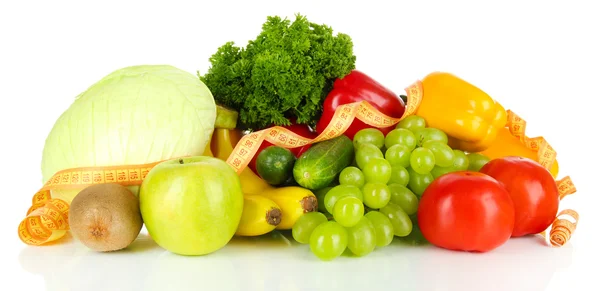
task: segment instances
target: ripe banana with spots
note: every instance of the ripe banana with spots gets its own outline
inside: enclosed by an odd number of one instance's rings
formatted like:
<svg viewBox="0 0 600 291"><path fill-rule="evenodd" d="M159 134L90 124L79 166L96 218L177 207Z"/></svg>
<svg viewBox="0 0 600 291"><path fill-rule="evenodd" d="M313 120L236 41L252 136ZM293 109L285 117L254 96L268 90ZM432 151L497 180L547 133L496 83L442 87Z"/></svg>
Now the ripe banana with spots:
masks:
<svg viewBox="0 0 600 291"><path fill-rule="evenodd" d="M236 231L235 235L240 236L257 236L265 234L275 229L277 225L280 225L282 214L281 208L273 201L265 197L257 195L244 195L244 206L240 222Z"/></svg>
<svg viewBox="0 0 600 291"><path fill-rule="evenodd" d="M317 211L317 198L310 190L296 186L285 186L287 187L274 188L258 194L275 202L281 209L282 213L281 222L277 225L276 229L283 230L291 229L298 219L301 216L305 213L310 212Z"/></svg>
<svg viewBox="0 0 600 291"><path fill-rule="evenodd" d="M257 235L267 233L269 228L281 230L291 229L299 217L308 212L317 211L317 198L310 190L296 186L274 187L254 173L250 168L246 167L239 175L240 180L245 198L244 210L238 231L240 235ZM239 129L235 129L235 123L224 122L234 116L226 109L218 107L217 118L223 122L216 122L226 126L216 126L211 137L211 142L204 154L224 160L228 159L237 143L241 139L242 133ZM271 209L276 205L280 216L276 215L277 210ZM225 116L221 120L218 116ZM269 208L274 211L268 212ZM260 200L257 196L264 198Z"/></svg>

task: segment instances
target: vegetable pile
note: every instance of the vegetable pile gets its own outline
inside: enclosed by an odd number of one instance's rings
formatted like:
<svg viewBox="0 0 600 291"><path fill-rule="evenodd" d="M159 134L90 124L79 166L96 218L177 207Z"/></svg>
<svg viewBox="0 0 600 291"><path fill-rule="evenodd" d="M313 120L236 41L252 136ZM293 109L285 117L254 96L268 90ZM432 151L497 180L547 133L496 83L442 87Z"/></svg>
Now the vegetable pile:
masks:
<svg viewBox="0 0 600 291"><path fill-rule="evenodd" d="M557 214L559 197L557 187L550 173L536 162L526 158L507 157L491 160L482 154L451 148L448 144L449 139L445 132L429 126L423 117L411 114L386 135L376 128L365 128L356 133L353 142L345 135L315 145L299 158L294 167L294 176L300 185L316 191L320 212L298 220L293 229L294 238L301 243L309 243L313 253L323 260L330 260L341 255L348 248L355 256L362 256L391 243L394 237L407 237L417 228L417 235L436 245L447 249L486 252L503 245L509 238L538 233L549 227ZM354 159L345 159L340 152L343 147L354 153ZM326 143L330 143L327 151L316 148ZM326 224L323 218L330 218Z"/></svg>
<svg viewBox="0 0 600 291"><path fill-rule="evenodd" d="M577 223L559 218L560 199L576 191L568 176L558 181L558 166L553 149L541 138L529 139L524 132L524 121L479 88L448 72L432 72L417 83L420 91L399 95L356 68L351 37L297 15L294 21L272 16L264 23L261 33L244 47L237 47L229 41L210 57L211 66L205 74L196 76L169 66L135 66L113 72L81 94L56 123L46 142L43 160L44 187L34 196L32 207L19 227L20 238L27 244L40 245L60 238L71 229L78 241L96 251L107 252L128 248L140 231L143 222L153 240L164 249L180 255L206 255L225 247L234 237L261 236L277 231L290 235L296 243L306 246L318 259L330 261L346 254L360 258L402 239L455 251L490 252L506 243L509 239L549 232L551 245L560 246L568 241ZM360 118L357 111L348 119L352 108L364 108ZM578 219L575 211L564 212ZM331 134L331 128L339 129L339 134Z"/></svg>

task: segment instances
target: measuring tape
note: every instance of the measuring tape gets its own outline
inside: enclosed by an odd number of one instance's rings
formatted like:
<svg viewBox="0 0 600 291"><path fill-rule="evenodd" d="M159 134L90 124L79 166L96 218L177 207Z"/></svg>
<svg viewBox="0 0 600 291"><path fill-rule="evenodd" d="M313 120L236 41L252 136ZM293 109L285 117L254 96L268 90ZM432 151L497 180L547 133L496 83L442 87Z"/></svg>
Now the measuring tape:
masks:
<svg viewBox="0 0 600 291"><path fill-rule="evenodd" d="M53 175L37 193L32 197L32 206L28 209L26 218L22 220L18 227L19 237L25 243L31 245L40 245L60 238L65 234L68 229L68 215L69 203L60 199L52 198L50 190L80 189L94 184L115 183L125 186L135 186L140 185L150 170L160 162L148 163L149 164L102 167L85 167L62 170Z"/></svg>
<svg viewBox="0 0 600 291"><path fill-rule="evenodd" d="M522 144L529 149L537 152L537 160L545 169L550 170L556 159L557 153L543 137L537 137L531 138L527 137L525 133L527 122L519 116L510 110L507 110L507 126L511 134L519 139ZM558 213L557 217L551 226L550 231L545 231L541 233L545 240L553 246L562 246L569 240L575 230L579 217L578 213L571 209L567 209ZM576 192L576 188L569 176L556 181L559 194L559 198L562 202L563 198ZM568 220L569 216L573 221Z"/></svg>
<svg viewBox="0 0 600 291"><path fill-rule="evenodd" d="M51 190L60 189L78 188L100 183L116 183L126 186L140 185L152 167L161 162L149 163L151 164L108 167L90 167L64 170L57 173L34 196L26 218L19 224L19 237L25 243L31 245L41 245L61 238L68 229L68 202L51 197ZM242 172L256 153L265 139L274 145L286 148L295 148L341 136L356 118L373 127L382 128L393 126L406 117L415 113L423 97L422 83L417 81L405 89L407 96L405 112L401 118L394 118L381 113L366 101L355 102L338 106L330 122L323 132L313 139L308 139L280 126L276 126L251 133L242 137L226 161L238 174ZM556 153L542 137L528 138L525 134L526 121L509 110L507 125L513 135L519 137L522 143L538 153L538 161L548 170L556 158ZM562 246L569 240L577 225L578 213L568 208L558 214L548 233L540 233L553 246ZM568 176L556 182L560 193L560 199L577 191L571 180ZM563 216L570 216L575 222L570 221Z"/></svg>
<svg viewBox="0 0 600 291"><path fill-rule="evenodd" d="M314 139L305 138L285 128L278 126L273 127L251 133L242 137L227 160L227 162L240 174L256 153L263 141L265 140L277 146L288 148L295 148L333 138L337 137L343 134L356 118L373 127L382 128L393 126L406 117L414 114L423 97L422 93L423 91L421 82L419 81L405 89L407 93L407 106L403 115L401 118L394 118L386 115L380 112L376 109L367 101L361 101L338 106L330 122L324 130Z"/></svg>

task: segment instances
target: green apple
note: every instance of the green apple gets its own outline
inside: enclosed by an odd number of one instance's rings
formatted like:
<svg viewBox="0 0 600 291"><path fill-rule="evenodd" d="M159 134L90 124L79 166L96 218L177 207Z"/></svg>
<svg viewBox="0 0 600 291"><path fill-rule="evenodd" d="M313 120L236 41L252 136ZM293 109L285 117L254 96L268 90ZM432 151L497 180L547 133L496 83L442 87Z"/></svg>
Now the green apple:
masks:
<svg viewBox="0 0 600 291"><path fill-rule="evenodd" d="M202 156L190 157L165 161L158 164L151 169L142 183L139 196L141 213L148 233L159 246L173 253L183 255L205 255L218 250L226 245L233 237L240 221L243 208L243 194L239 178L233 168L223 161L214 157Z"/></svg>

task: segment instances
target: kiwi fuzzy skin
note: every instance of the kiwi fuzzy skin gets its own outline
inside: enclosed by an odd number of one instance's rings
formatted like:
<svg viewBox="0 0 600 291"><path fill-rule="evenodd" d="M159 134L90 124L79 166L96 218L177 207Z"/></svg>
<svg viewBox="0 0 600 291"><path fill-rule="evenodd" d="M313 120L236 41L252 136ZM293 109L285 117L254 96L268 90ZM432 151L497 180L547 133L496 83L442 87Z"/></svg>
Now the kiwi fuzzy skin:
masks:
<svg viewBox="0 0 600 291"><path fill-rule="evenodd" d="M107 252L120 250L129 246L138 236L142 228L143 222L139 206L139 200L132 192L125 187L118 184L99 184L90 186L84 189L75 196L71 203L69 211L69 221L70 229L74 237L84 245L93 250L100 252Z"/></svg>

